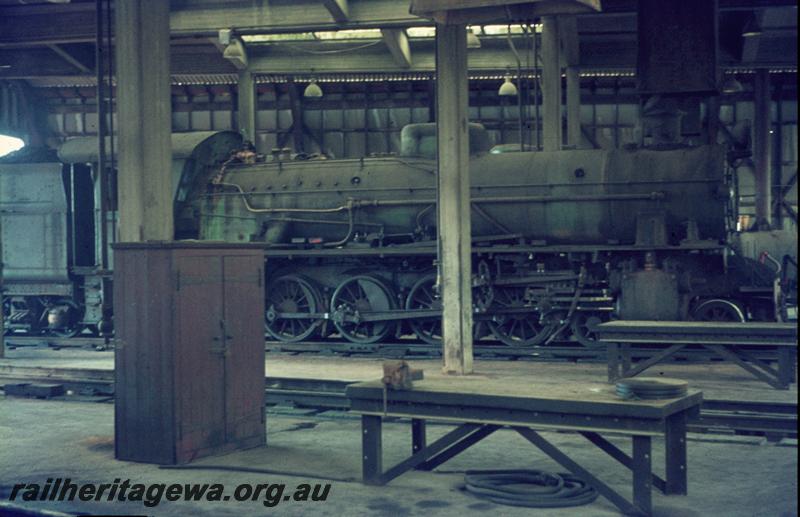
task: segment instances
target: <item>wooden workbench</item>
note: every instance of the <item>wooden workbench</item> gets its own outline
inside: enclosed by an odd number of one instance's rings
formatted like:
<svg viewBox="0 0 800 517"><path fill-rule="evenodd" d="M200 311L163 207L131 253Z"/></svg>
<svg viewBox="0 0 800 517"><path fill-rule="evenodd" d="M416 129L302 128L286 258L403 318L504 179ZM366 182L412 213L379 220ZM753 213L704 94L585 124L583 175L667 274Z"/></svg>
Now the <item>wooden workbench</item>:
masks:
<svg viewBox="0 0 800 517"><path fill-rule="evenodd" d="M624 377L632 377L661 362L688 346L697 345L712 351L723 359L733 362L759 379L778 389L787 389L796 380L797 325L793 323L759 322L707 322L622 320L602 323L595 330L599 341L608 346L608 380L611 382ZM660 352L634 365L631 356L631 346L635 344L644 344L663 348ZM755 356L751 351L763 347L777 349L777 367L773 366Z"/></svg>
<svg viewBox="0 0 800 517"><path fill-rule="evenodd" d="M362 415L363 481L367 484L385 484L410 469L431 470L465 450L500 428L512 428L564 467L590 484L625 513L648 515L652 512L651 497L652 485L666 494L687 494L686 420L699 412L703 394L694 390L680 398L661 400L623 400L616 396L613 386L604 383L510 384L505 379L466 376L429 379L415 382L413 390L385 391L381 381L361 382L346 388L352 411ZM633 503L575 462L534 429L552 429L577 432L633 472ZM382 462L381 426L384 417L407 417L411 419L412 435L412 456L385 471ZM666 447L666 475L664 480L651 472L651 438L664 435ZM461 424L445 436L429 444L425 437L425 420L448 421ZM606 432L622 433L631 437L634 451L631 457L600 435Z"/></svg>

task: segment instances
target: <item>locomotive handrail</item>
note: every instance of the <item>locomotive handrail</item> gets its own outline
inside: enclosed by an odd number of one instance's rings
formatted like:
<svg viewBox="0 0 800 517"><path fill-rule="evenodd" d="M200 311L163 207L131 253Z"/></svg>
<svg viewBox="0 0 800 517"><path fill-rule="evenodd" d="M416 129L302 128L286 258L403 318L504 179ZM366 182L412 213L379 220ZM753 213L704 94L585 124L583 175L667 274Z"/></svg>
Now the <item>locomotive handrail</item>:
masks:
<svg viewBox="0 0 800 517"><path fill-rule="evenodd" d="M348 199L346 204L330 208L316 208L276 207L256 208L251 205L247 198L256 193L246 193L239 185L231 183L218 183L217 186L228 186L237 189L236 194L240 195L247 210L253 213L279 213L284 212L291 213L295 212L318 213L335 213L356 208L373 207L425 205L435 203L436 199ZM502 203L525 202L533 203L538 202L544 203L555 202L625 201L646 200L658 201L666 199L666 193L662 191L654 191L649 193L637 194L608 194L576 196L563 195L559 196L500 196L472 198L471 203Z"/></svg>

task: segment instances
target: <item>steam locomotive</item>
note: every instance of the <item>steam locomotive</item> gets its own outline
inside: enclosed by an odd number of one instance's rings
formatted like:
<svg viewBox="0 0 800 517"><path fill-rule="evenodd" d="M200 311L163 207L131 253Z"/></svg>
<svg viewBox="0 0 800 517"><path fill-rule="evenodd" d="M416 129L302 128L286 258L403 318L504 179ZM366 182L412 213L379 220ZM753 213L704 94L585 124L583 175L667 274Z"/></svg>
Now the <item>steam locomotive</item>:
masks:
<svg viewBox="0 0 800 517"><path fill-rule="evenodd" d="M610 318L672 320L723 320L774 319L776 312L774 274L760 263L740 257L728 243L735 216L723 147L706 146L665 149L576 150L553 152L507 152L508 146L491 148L483 126L470 124L473 254L472 270L474 337L523 348L567 340L593 347L595 325ZM389 338L415 337L432 345L441 341L441 300L436 273L436 141L434 124L413 124L402 129L400 154L357 159L329 160L319 157L274 153L268 157L240 150L240 137L226 131L201 139L174 169L176 237L235 242L263 242L267 268L265 330L270 338L285 342L341 338L354 343L372 343ZM82 275L75 260L66 262L60 286L72 281L73 291L52 295L39 290L34 299L6 283L8 329L34 331L49 329L66 334L97 326L104 316L92 295L93 274ZM92 156L72 156L61 148L62 162L92 163ZM96 214L93 220L113 224L113 205L108 215ZM70 257L69 246L59 257ZM4 249L13 243L4 236Z"/></svg>
<svg viewBox="0 0 800 517"><path fill-rule="evenodd" d="M575 150L555 152L491 152L483 126L470 125L473 253L473 303L476 338L486 337L511 346L531 346L569 339L589 347L595 343L594 326L613 317L627 319L739 321L774 318L772 275L761 264L738 257L726 243L734 215L722 146L687 147L668 150ZM436 137L434 124L416 124L402 129L400 155L348 160L284 160L279 154L261 162L229 164L208 181L208 189L189 202L199 221L198 239L264 242L268 266L266 330L272 338L292 343L336 334L354 343L370 343L411 333L428 344L441 341L441 301L436 274Z"/></svg>

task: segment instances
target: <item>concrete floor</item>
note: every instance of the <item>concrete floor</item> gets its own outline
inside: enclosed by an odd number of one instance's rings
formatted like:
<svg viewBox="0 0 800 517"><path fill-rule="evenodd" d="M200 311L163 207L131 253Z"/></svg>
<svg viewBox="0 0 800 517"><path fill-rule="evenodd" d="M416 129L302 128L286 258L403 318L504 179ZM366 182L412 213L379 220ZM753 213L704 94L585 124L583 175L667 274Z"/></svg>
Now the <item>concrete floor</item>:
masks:
<svg viewBox="0 0 800 517"><path fill-rule="evenodd" d="M286 483L288 492L298 483L325 483L302 474L335 478L326 502L284 502L273 508L265 508L261 502L164 502L152 509L133 502L44 503L20 502L27 508L45 508L78 514L215 515L475 515L493 512L503 516L530 515L534 510L492 504L462 491L464 469L533 468L557 472L563 470L512 431L500 431L433 472L409 472L382 488L360 485L360 422L350 415L334 412L313 416L307 411L279 408L268 413L268 447L200 460L191 465L257 468L282 473L267 474L213 470L168 470L148 465L113 460L113 404L61 402L0 397L0 503L5 502L14 483L44 483L47 478L70 477L75 482L111 483L116 477L136 483L224 483L228 492L241 483ZM797 515L797 449L791 443L772 444L757 438L692 435L689 445L689 496L663 496L653 491L655 514L663 516L707 516ZM707 398L737 398L741 400L797 400L797 391L775 391L730 365L667 365L648 372L684 378L705 392ZM358 380L379 378L381 360L272 355L267 357L267 375ZM490 361L476 362L478 375L507 377L510 382L555 383L564 380L603 381L605 365ZM630 473L575 434L546 432L545 436L624 495L630 491ZM27 349L15 349L3 363L31 366L112 368L113 358L110 352ZM384 465L399 461L410 448L409 424L399 422L384 425ZM602 498L581 508L535 511L542 516L618 515L615 507ZM439 361L413 361L415 367L424 368L426 376L439 376ZM662 443L654 439L654 469L663 469ZM429 439L443 435L451 427L430 425ZM625 450L630 442L613 439Z"/></svg>

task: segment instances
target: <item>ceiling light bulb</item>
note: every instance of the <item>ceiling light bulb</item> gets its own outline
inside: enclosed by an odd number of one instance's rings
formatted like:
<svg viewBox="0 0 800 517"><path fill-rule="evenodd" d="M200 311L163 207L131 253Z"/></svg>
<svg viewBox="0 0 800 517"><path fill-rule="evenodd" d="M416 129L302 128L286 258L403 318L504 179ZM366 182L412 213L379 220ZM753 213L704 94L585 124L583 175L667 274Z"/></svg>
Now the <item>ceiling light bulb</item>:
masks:
<svg viewBox="0 0 800 517"><path fill-rule="evenodd" d="M742 84L734 77L728 77L723 83L721 88L723 93L738 93L744 91Z"/></svg>
<svg viewBox="0 0 800 517"><path fill-rule="evenodd" d="M307 86L304 91L303 96L309 98L320 98L323 96L323 92L319 85L313 79Z"/></svg>
<svg viewBox="0 0 800 517"><path fill-rule="evenodd" d="M511 80L511 75L506 75L503 83L500 87L498 91L498 95L503 96L517 96L518 92L517 88Z"/></svg>
<svg viewBox="0 0 800 517"><path fill-rule="evenodd" d="M748 20L743 28L742 33L742 37L756 37L761 35L762 31L759 23L754 17Z"/></svg>

